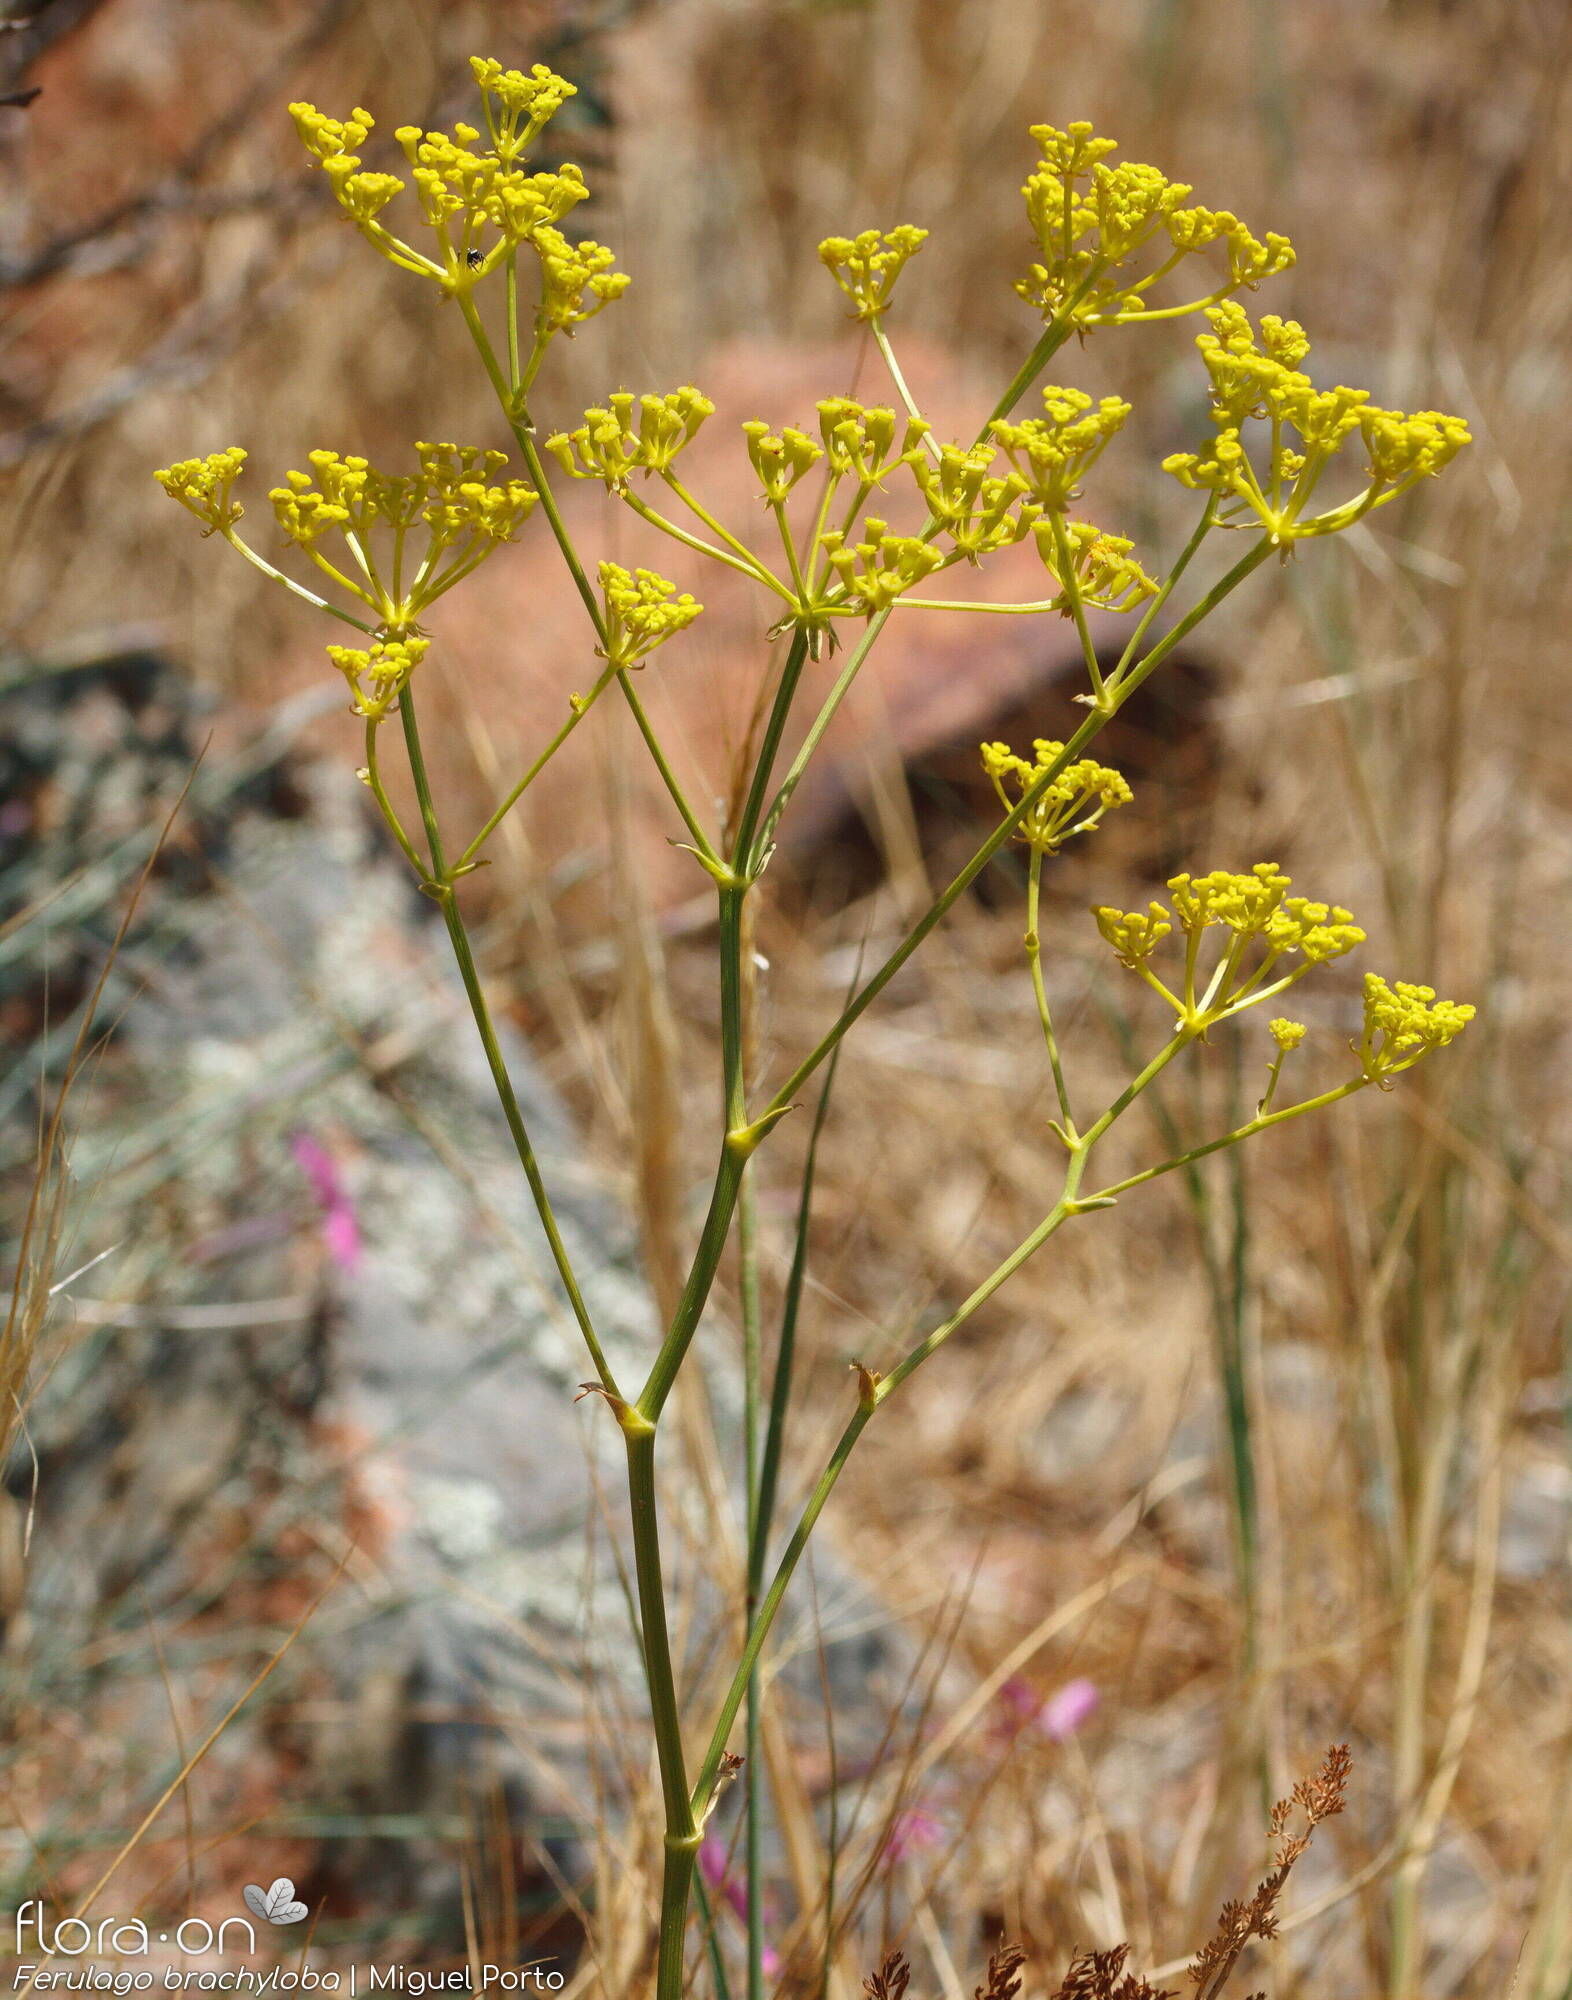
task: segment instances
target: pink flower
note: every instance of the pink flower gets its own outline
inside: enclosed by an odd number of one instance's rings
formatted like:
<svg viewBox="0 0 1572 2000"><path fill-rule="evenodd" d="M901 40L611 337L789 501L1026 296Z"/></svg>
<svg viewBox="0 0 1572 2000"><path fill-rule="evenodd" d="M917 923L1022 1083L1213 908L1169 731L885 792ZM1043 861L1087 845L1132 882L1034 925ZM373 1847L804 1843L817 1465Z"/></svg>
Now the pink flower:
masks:
<svg viewBox="0 0 1572 2000"><path fill-rule="evenodd" d="M1095 1683L1085 1678L1072 1679L1045 1700L1026 1680L1014 1676L1002 1684L996 1697L1003 1713L999 1719L1000 1732L1012 1738L1030 1728L1039 1730L1057 1742L1065 1741L1081 1729L1099 1705L1101 1695Z"/></svg>
<svg viewBox="0 0 1572 2000"><path fill-rule="evenodd" d="M697 1858L699 1872L706 1885L716 1893L742 1922L746 1922L748 1913L747 1876L743 1870L732 1876L726 1843L717 1836L708 1834L701 1843ZM779 1954L767 1944L762 1951L762 1969L767 1977L776 1977L782 1968Z"/></svg>
<svg viewBox="0 0 1572 2000"><path fill-rule="evenodd" d="M334 1159L310 1134L300 1131L291 1136L290 1148L295 1161L310 1182L320 1208L323 1239L330 1257L344 1272L352 1272L360 1261L362 1246L355 1206Z"/></svg>
<svg viewBox="0 0 1572 2000"><path fill-rule="evenodd" d="M921 1807L912 1807L899 1812L893 1817L883 1851L894 1862L941 1844L944 1837L944 1823Z"/></svg>
<svg viewBox="0 0 1572 2000"><path fill-rule="evenodd" d="M1043 1730L1056 1741L1063 1742L1078 1732L1096 1710L1100 1701L1100 1691L1090 1679L1078 1678L1065 1684L1043 1703L1038 1719Z"/></svg>

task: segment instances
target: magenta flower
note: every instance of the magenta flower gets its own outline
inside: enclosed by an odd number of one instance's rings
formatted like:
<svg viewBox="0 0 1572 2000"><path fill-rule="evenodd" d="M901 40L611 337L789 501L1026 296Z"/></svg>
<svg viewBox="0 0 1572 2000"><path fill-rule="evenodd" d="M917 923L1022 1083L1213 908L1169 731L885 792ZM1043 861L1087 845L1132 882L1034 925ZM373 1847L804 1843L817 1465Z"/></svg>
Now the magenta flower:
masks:
<svg viewBox="0 0 1572 2000"><path fill-rule="evenodd" d="M290 1146L293 1157L311 1185L320 1209L323 1239L330 1257L345 1272L353 1272L359 1263L363 1246L353 1200L331 1155L309 1134L300 1130L291 1136Z"/></svg>
<svg viewBox="0 0 1572 2000"><path fill-rule="evenodd" d="M892 1820L883 1851L894 1862L941 1844L945 1831L942 1821L921 1807L912 1807L898 1812Z"/></svg>
<svg viewBox="0 0 1572 2000"><path fill-rule="evenodd" d="M1025 1680L1015 1676L1003 1682L996 1696L1002 1713L999 1719L1000 1732L1012 1738L1029 1729L1038 1729L1056 1742L1063 1742L1080 1731L1100 1703L1100 1693L1095 1683L1083 1677L1072 1680L1045 1699Z"/></svg>
<svg viewBox="0 0 1572 2000"><path fill-rule="evenodd" d="M726 1843L717 1836L708 1834L701 1843L697 1859L699 1872L703 1880L743 1923L747 1918L747 1876L742 1869L732 1874ZM782 1970L779 1954L767 1944L762 1952L762 1968L766 1976L774 1978Z"/></svg>
<svg viewBox="0 0 1572 2000"><path fill-rule="evenodd" d="M1065 1684L1043 1703L1038 1719L1043 1730L1056 1741L1062 1742L1079 1732L1100 1704L1100 1693L1095 1683L1085 1678L1077 1678Z"/></svg>

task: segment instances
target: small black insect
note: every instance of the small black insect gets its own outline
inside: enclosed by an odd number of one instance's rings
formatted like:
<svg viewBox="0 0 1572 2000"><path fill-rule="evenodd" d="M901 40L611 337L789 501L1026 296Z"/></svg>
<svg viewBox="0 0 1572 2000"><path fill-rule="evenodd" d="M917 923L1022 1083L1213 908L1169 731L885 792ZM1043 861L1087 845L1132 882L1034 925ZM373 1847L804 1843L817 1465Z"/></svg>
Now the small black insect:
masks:
<svg viewBox="0 0 1572 2000"><path fill-rule="evenodd" d="M481 266L484 261L484 253L477 248L470 248L466 254L466 260L469 267L473 269Z"/></svg>

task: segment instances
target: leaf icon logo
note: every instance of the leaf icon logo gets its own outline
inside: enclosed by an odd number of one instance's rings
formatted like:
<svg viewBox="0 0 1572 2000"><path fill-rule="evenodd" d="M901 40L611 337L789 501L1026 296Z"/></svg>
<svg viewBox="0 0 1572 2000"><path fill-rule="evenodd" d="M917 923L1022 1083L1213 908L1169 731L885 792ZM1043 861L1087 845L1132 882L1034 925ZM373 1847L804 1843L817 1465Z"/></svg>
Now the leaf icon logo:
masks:
<svg viewBox="0 0 1572 2000"><path fill-rule="evenodd" d="M243 1891L244 1901L253 1915L274 1925L291 1925L307 1917L309 1907L303 1902L295 1900L294 1884L289 1878L279 1877L264 1891L259 1885L247 1884Z"/></svg>

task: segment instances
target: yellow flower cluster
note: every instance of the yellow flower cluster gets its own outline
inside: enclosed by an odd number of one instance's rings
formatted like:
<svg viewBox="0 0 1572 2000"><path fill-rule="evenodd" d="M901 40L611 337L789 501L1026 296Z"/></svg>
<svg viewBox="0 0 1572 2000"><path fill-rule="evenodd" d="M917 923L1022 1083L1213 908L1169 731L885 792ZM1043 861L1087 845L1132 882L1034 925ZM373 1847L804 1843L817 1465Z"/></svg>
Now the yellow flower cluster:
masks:
<svg viewBox="0 0 1572 2000"><path fill-rule="evenodd" d="M533 239L541 261L542 291L538 325L542 332L572 331L620 297L630 282L628 275L614 270L614 252L590 239L573 245L557 228L540 226L533 230Z"/></svg>
<svg viewBox="0 0 1572 2000"><path fill-rule="evenodd" d="M153 476L166 492L203 522L204 537L215 532L225 533L243 517L243 508L231 498L233 486L244 466L248 453L236 445L202 458L193 458L156 471Z"/></svg>
<svg viewBox="0 0 1572 2000"><path fill-rule="evenodd" d="M1028 480L1013 470L1001 476L989 474L998 453L985 444L966 450L954 445L940 446L936 461L917 448L905 454L932 519L948 535L958 553L974 564L985 554L1021 541L1040 516L1041 508L1028 498Z"/></svg>
<svg viewBox="0 0 1572 2000"><path fill-rule="evenodd" d="M598 575L602 587L606 638L602 656L620 669L633 668L664 641L692 624L704 608L688 593L678 593L674 583L643 567L632 572L612 562L601 562Z"/></svg>
<svg viewBox="0 0 1572 2000"><path fill-rule="evenodd" d="M472 57L469 65L482 95L483 115L494 152L507 163L522 155L566 101L578 93L575 86L538 63L527 74L515 69L507 69L495 59Z"/></svg>
<svg viewBox="0 0 1572 2000"><path fill-rule="evenodd" d="M1046 511L1063 513L1079 494L1079 483L1129 416L1131 405L1114 396L1104 397L1095 406L1089 394L1073 389L1050 387L1043 389L1045 416L1016 422L995 420L990 432L1028 484L1032 496Z"/></svg>
<svg viewBox="0 0 1572 2000"><path fill-rule="evenodd" d="M301 141L318 162L340 206L372 246L397 266L436 281L448 294L465 294L527 244L539 254L541 278L535 361L553 334L571 332L622 294L630 280L613 268L613 253L597 242L570 242L559 225L588 192L583 174L574 164L532 174L523 170L522 158L576 87L539 64L529 72L506 69L492 58L471 58L485 129L459 122L450 133L406 124L395 131L424 220L437 240L431 256L389 230L381 217L406 185L398 175L364 169L359 152L375 128L372 114L358 107L347 120L334 119L304 100L289 107Z"/></svg>
<svg viewBox="0 0 1572 2000"><path fill-rule="evenodd" d="M1364 1023L1359 1053L1366 1078L1384 1087L1388 1079L1435 1049L1447 1045L1476 1016L1474 1006L1437 999L1432 987L1399 981L1389 985L1378 975L1370 972L1364 979Z"/></svg>
<svg viewBox="0 0 1572 2000"><path fill-rule="evenodd" d="M1173 930L1170 914L1162 904L1152 900L1147 913L1121 911L1108 907L1098 907L1093 911L1100 933L1126 967L1136 971Z"/></svg>
<svg viewBox="0 0 1572 2000"><path fill-rule="evenodd" d="M1048 124L1031 128L1043 158L1022 189L1042 257L1015 286L1018 293L1051 320L1064 316L1081 326L1178 315L1212 304L1293 264L1293 249L1286 238L1271 232L1260 242L1232 212L1182 206L1193 190L1141 162L1104 163L1117 142L1097 136L1084 120L1063 131ZM1221 243L1226 247L1227 278L1200 298L1175 306L1152 308L1146 294L1186 259ZM1161 246L1155 267L1133 280L1124 267L1154 241Z"/></svg>
<svg viewBox="0 0 1572 2000"><path fill-rule="evenodd" d="M507 463L504 453L444 443L416 443L420 475L399 478L379 472L363 457L319 449L307 455L313 473L293 471L268 495L285 537L308 549L329 529L354 537L369 562L368 538L380 523L402 537L419 521L429 530L428 561L460 541L491 543L509 540L536 504L537 494L523 481L486 482Z"/></svg>
<svg viewBox="0 0 1572 2000"><path fill-rule="evenodd" d="M1292 879L1271 863L1257 863L1248 876L1219 870L1200 877L1179 874L1167 883L1181 929L1188 935L1216 926L1226 927L1242 938L1260 938L1274 955L1289 952L1301 953L1309 962L1322 962L1342 955L1365 941L1365 933L1353 923L1348 910L1300 898L1285 898Z"/></svg>
<svg viewBox="0 0 1572 2000"><path fill-rule="evenodd" d="M572 432L554 434L545 445L571 477L600 479L609 491L625 491L633 472L648 474L666 471L716 407L697 389L687 386L663 395L618 392L608 397L608 406L586 409L582 426Z"/></svg>
<svg viewBox="0 0 1572 2000"><path fill-rule="evenodd" d="M332 581L375 615L385 639L407 638L419 611L477 565L500 542L510 538L537 502L535 492L522 482L487 483L505 462L503 454L447 444L419 444L420 475L398 479L378 472L362 457L321 450L309 454L312 473L293 471L269 495L279 527ZM203 521L206 533L221 532L274 579L288 582L243 544L233 530L243 511L230 494L247 455L237 447L157 471L155 476L167 493ZM341 537L350 557L344 571L331 563L318 546L329 533ZM417 526L424 530L419 556L408 543ZM391 551L379 551L374 535L391 537ZM359 671L378 674L369 659Z"/></svg>
<svg viewBox="0 0 1572 2000"><path fill-rule="evenodd" d="M1320 391L1300 366L1310 346L1299 324L1269 315L1262 319L1258 338L1244 309L1231 300L1207 312L1213 330L1196 338L1210 379L1215 436L1207 452L1172 455L1163 466L1184 485L1229 496L1225 523L1236 526L1252 516L1284 547L1296 539L1337 532L1439 472L1471 439L1462 419L1437 412L1401 413L1371 406L1367 391L1338 387ZM1357 431L1367 454L1364 489L1353 498L1313 514L1305 511L1329 463ZM1271 434L1264 467L1256 467L1245 444L1245 427L1252 419L1268 423Z"/></svg>
<svg viewBox="0 0 1572 2000"><path fill-rule="evenodd" d="M1129 803L1133 793L1120 772L1086 758L1070 764L1046 785L1041 782L1065 750L1062 742L1036 739L1030 761L1015 754L1007 744L998 741L981 744L982 764L1008 814L1039 786L1032 803L1015 828L1015 837L1043 853L1054 852L1069 837L1094 829L1108 810Z"/></svg>
<svg viewBox="0 0 1572 2000"><path fill-rule="evenodd" d="M348 684L355 712L370 722L382 721L429 647L428 638L412 636L402 639L376 639L368 650L329 645L326 649L332 664L343 674Z"/></svg>
<svg viewBox="0 0 1572 2000"><path fill-rule="evenodd" d="M1262 862L1246 874L1220 870L1196 877L1183 872L1167 882L1173 911L1153 902L1147 915L1100 907L1093 912L1101 933L1126 966L1137 971L1167 999L1187 1024L1198 1027L1285 990L1313 966L1341 957L1364 941L1365 935L1345 908L1286 895L1292 880L1274 864ZM1144 961L1176 925L1186 939L1183 995L1172 993L1149 970ZM1198 948L1204 932L1218 927L1234 934L1202 984ZM1285 971L1283 961L1297 957L1299 964Z"/></svg>
<svg viewBox="0 0 1572 2000"><path fill-rule="evenodd" d="M929 232L910 225L901 225L884 235L872 229L861 232L854 238L828 237L818 245L818 254L862 320L875 320L887 309L894 284L910 258L920 250Z"/></svg>
<svg viewBox="0 0 1572 2000"><path fill-rule="evenodd" d="M876 487L893 467L918 448L931 427L920 419L908 419L896 450L897 418L893 410L882 407L866 407L849 398L835 397L817 403L821 434L830 470L838 477L853 477L865 488Z"/></svg>
<svg viewBox="0 0 1572 2000"><path fill-rule="evenodd" d="M1126 613L1157 594L1159 586L1132 557L1133 544L1129 539L1109 534L1086 522L1037 521L1033 531L1037 549L1047 570L1062 590L1053 607L1068 617L1073 611L1066 568L1073 573L1075 592L1082 606Z"/></svg>
<svg viewBox="0 0 1572 2000"><path fill-rule="evenodd" d="M1125 966L1135 971L1173 1006L1185 1027L1196 1032L1286 990L1314 966L1339 958L1364 941L1364 933L1345 909L1286 895L1291 879L1271 863L1259 863L1247 875L1218 870L1198 878L1182 873L1168 882L1173 911L1153 900L1146 914L1099 907L1093 913L1102 936ZM1474 1018L1474 1007L1437 999L1432 987L1385 981L1374 973L1364 976L1364 1032L1357 1047L1366 1081L1380 1083L1450 1041ZM1151 970L1148 961L1177 925L1187 941L1182 995L1171 991ZM1278 1062L1305 1039L1305 1025L1279 1016L1268 1023ZM1233 935L1208 975L1198 965L1200 941L1206 930L1217 927ZM1300 962L1285 970L1288 958Z"/></svg>
<svg viewBox="0 0 1572 2000"><path fill-rule="evenodd" d="M825 454L824 449L800 430L787 426L777 435L771 433L768 425L761 420L749 420L742 425L750 461L762 483L764 499L772 505L783 504L793 488Z"/></svg>
<svg viewBox="0 0 1572 2000"><path fill-rule="evenodd" d="M848 548L844 533L836 529L821 535L820 546L847 594L847 609L870 616L889 607L908 590L944 564L944 555L930 542L889 532L888 523L870 516L863 523L864 539Z"/></svg>

